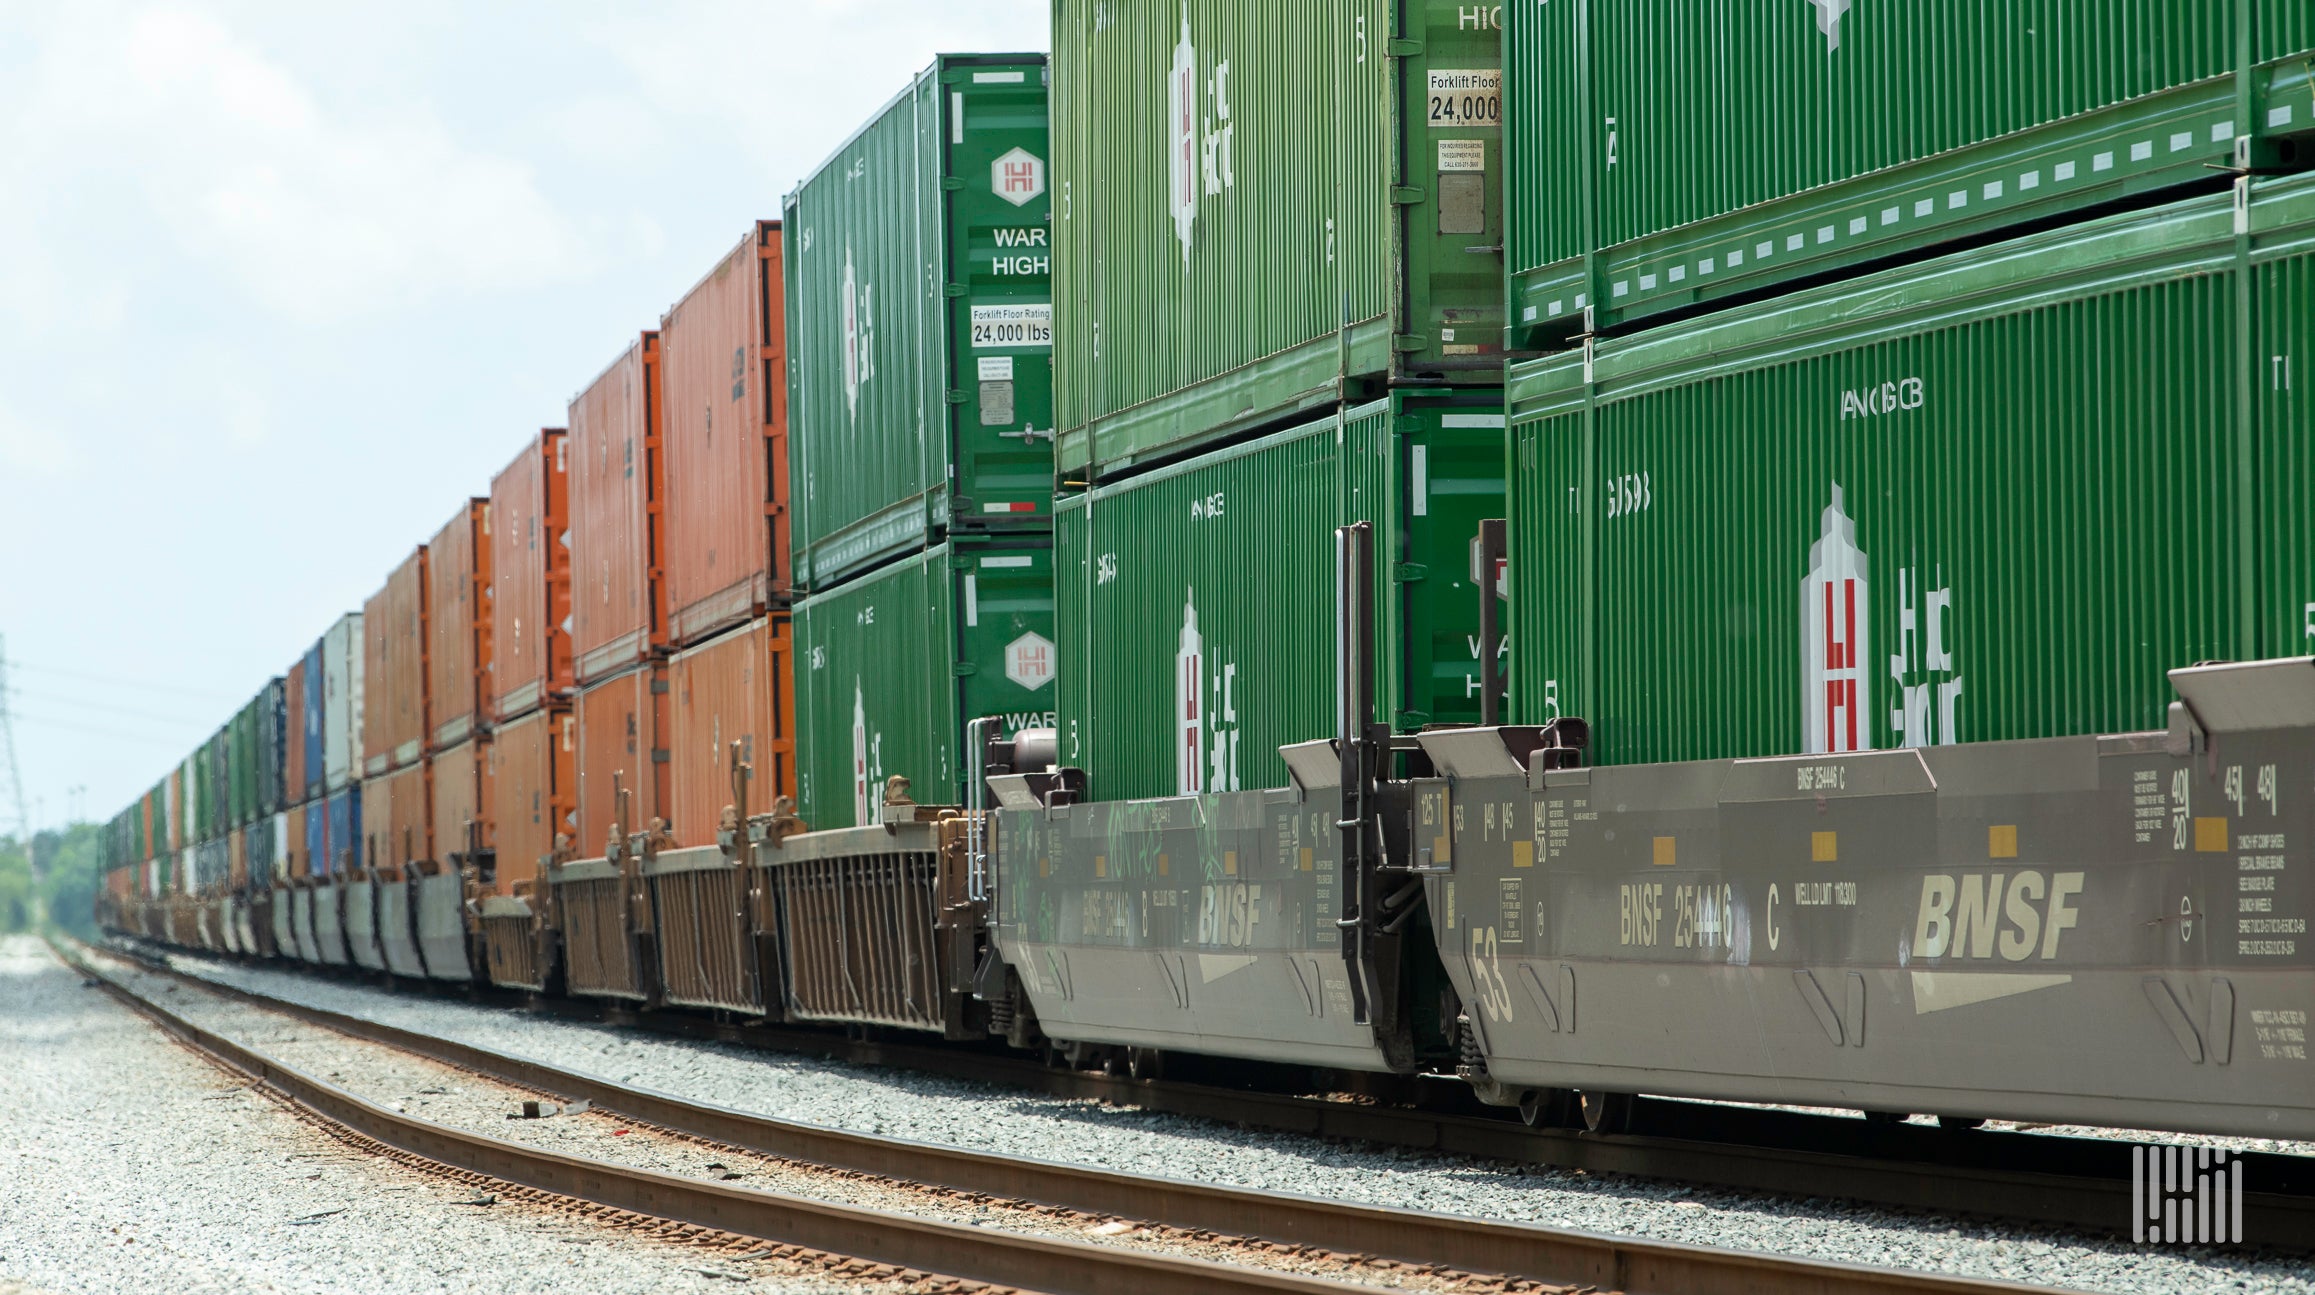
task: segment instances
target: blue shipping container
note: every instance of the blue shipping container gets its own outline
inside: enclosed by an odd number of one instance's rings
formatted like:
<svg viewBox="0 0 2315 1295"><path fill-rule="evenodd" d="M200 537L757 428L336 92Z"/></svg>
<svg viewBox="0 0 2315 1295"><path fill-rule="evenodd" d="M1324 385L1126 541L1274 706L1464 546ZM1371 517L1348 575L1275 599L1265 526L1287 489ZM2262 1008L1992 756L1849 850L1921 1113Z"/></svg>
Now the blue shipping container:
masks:
<svg viewBox="0 0 2315 1295"><path fill-rule="evenodd" d="M308 807L305 819L305 848L309 873L316 877L329 876L328 829L327 805L317 803Z"/></svg>

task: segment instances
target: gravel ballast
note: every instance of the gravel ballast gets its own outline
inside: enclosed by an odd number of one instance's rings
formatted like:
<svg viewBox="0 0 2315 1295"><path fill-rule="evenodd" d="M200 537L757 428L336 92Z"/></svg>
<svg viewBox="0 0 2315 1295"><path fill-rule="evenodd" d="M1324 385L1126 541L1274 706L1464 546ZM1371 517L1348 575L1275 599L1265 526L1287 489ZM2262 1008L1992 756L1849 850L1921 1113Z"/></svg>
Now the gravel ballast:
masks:
<svg viewBox="0 0 2315 1295"><path fill-rule="evenodd" d="M2315 1274L2301 1257L2210 1247L2137 1247L2045 1228L1949 1219L1818 1199L1802 1200L1340 1143L962 1082L935 1076L688 1041L389 991L284 971L176 954L177 967L240 987L536 1060L617 1082L796 1121L1127 1172L1606 1233L2085 1290L2174 1295L2206 1291L2315 1295Z"/></svg>
<svg viewBox="0 0 2315 1295"><path fill-rule="evenodd" d="M473 1186L369 1156L328 1135L186 1049L56 961L38 942L17 936L0 944L0 1088L7 1098L0 1142L8 1182L0 1191L0 1291L18 1287L54 1295L148 1291L231 1293L314 1292L729 1292L739 1280L753 1290L860 1292L893 1289L651 1239L513 1198L485 1204Z"/></svg>

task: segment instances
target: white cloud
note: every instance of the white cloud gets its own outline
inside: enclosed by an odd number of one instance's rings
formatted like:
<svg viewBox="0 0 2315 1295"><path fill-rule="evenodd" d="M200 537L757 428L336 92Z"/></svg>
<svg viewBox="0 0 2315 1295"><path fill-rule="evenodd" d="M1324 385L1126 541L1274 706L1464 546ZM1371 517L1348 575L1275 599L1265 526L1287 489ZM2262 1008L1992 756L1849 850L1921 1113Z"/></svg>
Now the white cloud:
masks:
<svg viewBox="0 0 2315 1295"><path fill-rule="evenodd" d="M64 6L42 44L16 124L52 189L121 185L144 201L148 227L170 238L263 306L303 322L326 322L419 305L437 298L562 281L585 273L590 257L584 240L541 193L527 164L464 146L423 103L379 103L360 113L334 110L288 70L212 15L180 8L146 7L123 13L101 4ZM106 159L102 174L87 166L92 157Z"/></svg>

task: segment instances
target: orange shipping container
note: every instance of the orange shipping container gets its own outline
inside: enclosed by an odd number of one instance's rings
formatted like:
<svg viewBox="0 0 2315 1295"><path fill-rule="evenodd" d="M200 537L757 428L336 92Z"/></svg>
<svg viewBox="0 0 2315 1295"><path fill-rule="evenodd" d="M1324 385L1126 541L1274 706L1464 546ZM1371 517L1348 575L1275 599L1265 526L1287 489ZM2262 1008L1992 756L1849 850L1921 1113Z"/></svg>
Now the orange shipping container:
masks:
<svg viewBox="0 0 2315 1295"><path fill-rule="evenodd" d="M513 894L519 884L537 880L540 860L552 852L556 833L575 833L574 721L569 710L542 709L500 728L490 747L488 788L497 843L495 893Z"/></svg>
<svg viewBox="0 0 2315 1295"><path fill-rule="evenodd" d="M493 661L493 622L491 516L489 499L473 498L439 531L427 549L429 654L427 699L433 750L460 744L484 725L482 706L491 693L490 677Z"/></svg>
<svg viewBox="0 0 2315 1295"><path fill-rule="evenodd" d="M385 586L365 603L363 623L363 773L371 778L412 764L423 754L428 734L426 691L428 552L422 544L389 576Z"/></svg>
<svg viewBox="0 0 2315 1295"><path fill-rule="evenodd" d="M566 698L574 685L571 640L571 537L568 522L567 436L561 429L547 429L493 480L491 499L494 666L492 712L499 723Z"/></svg>
<svg viewBox="0 0 2315 1295"><path fill-rule="evenodd" d="M433 858L428 780L429 764L423 761L366 781L362 784L363 865L390 879L411 876L411 864Z"/></svg>
<svg viewBox="0 0 2315 1295"><path fill-rule="evenodd" d="M765 813L776 796L795 794L792 719L794 705L789 619L785 614L763 619L675 656L670 664L670 827L679 846L714 845L723 807L739 807L732 780L732 745L738 742L740 759L753 768L746 789L746 813Z"/></svg>
<svg viewBox="0 0 2315 1295"><path fill-rule="evenodd" d="M307 805L292 805L284 813L286 820L285 847L280 866L281 875L290 878L302 878L311 874L307 832Z"/></svg>
<svg viewBox="0 0 2315 1295"><path fill-rule="evenodd" d="M648 657L665 644L665 612L657 546L663 495L659 446L659 334L649 331L569 406L570 482L573 583L573 633L577 680L584 684L604 679Z"/></svg>
<svg viewBox="0 0 2315 1295"><path fill-rule="evenodd" d="M248 882L248 872L245 833L238 828L227 832L228 880L230 889L237 892L245 888Z"/></svg>
<svg viewBox="0 0 2315 1295"><path fill-rule="evenodd" d="M284 676L285 733L284 752L284 803L295 803L304 800L306 768L305 658L301 655Z"/></svg>
<svg viewBox="0 0 2315 1295"><path fill-rule="evenodd" d="M448 868L464 867L473 854L493 849L490 737L479 736L439 752L432 759L431 786L431 838L438 858Z"/></svg>
<svg viewBox="0 0 2315 1295"><path fill-rule="evenodd" d="M667 802L667 754L660 736L665 730L666 679L664 666L652 664L589 687L580 693L575 706L578 832L572 846L578 858L602 858L609 830L618 813L617 787L629 792L627 831L642 832Z"/></svg>
<svg viewBox="0 0 2315 1295"><path fill-rule="evenodd" d="M662 320L666 518L664 563L671 642L689 645L756 616L787 597L790 588L786 403L780 223L762 220Z"/></svg>

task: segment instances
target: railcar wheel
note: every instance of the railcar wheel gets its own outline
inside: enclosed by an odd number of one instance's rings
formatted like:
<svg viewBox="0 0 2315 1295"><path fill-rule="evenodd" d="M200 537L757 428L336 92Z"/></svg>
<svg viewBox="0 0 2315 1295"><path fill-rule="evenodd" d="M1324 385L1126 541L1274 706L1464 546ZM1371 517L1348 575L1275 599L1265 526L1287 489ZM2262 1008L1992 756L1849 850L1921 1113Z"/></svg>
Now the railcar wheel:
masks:
<svg viewBox="0 0 2315 1295"><path fill-rule="evenodd" d="M1141 1082L1151 1082L1161 1078L1163 1069L1162 1052L1153 1048L1129 1047L1126 1051L1126 1071L1131 1079Z"/></svg>
<svg viewBox="0 0 2315 1295"><path fill-rule="evenodd" d="M1584 1090L1580 1095L1580 1107L1584 1126L1588 1131L1599 1134L1613 1134L1625 1132L1630 1126L1634 1100L1631 1094Z"/></svg>
<svg viewBox="0 0 2315 1295"><path fill-rule="evenodd" d="M1572 1095L1567 1089L1528 1089L1522 1096L1518 1106L1520 1117L1527 1126L1561 1128L1572 1124Z"/></svg>

